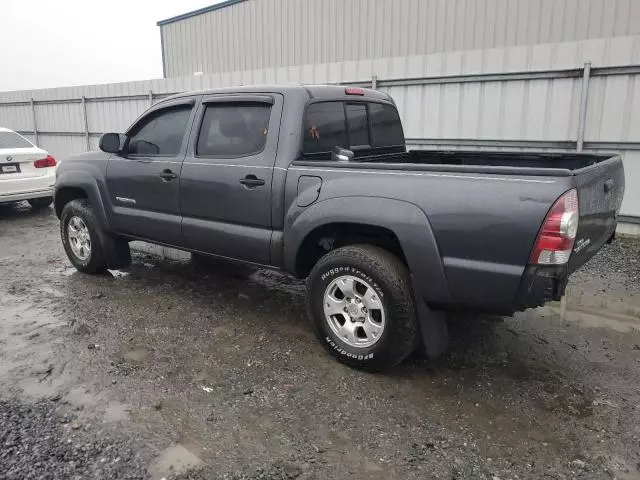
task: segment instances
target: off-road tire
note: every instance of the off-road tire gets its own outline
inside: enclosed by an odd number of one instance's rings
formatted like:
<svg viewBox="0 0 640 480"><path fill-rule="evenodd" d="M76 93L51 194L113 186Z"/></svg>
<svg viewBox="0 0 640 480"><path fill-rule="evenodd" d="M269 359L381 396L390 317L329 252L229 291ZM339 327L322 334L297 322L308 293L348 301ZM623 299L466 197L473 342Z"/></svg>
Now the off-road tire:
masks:
<svg viewBox="0 0 640 480"><path fill-rule="evenodd" d="M399 259L389 252L376 246L366 245L352 245L336 249L323 256L314 267L307 279L307 309L317 337L330 354L344 364L368 371L380 371L397 365L411 353L415 348L419 331L408 269ZM386 319L385 327L378 341L369 347L353 347L344 342L332 330L325 318L323 303L325 291L331 282L342 275L349 275L362 279L372 286L382 301Z"/></svg>
<svg viewBox="0 0 640 480"><path fill-rule="evenodd" d="M62 211L60 221L60 230L63 246L69 259L76 269L84 273L102 273L106 271L107 265L104 253L102 247L102 237L104 234L100 227L94 212L88 200L84 199L77 199L71 201L65 205ZM84 260L77 257L70 246L67 231L69 221L73 216L77 216L84 222L88 229L91 243L91 251L89 257Z"/></svg>

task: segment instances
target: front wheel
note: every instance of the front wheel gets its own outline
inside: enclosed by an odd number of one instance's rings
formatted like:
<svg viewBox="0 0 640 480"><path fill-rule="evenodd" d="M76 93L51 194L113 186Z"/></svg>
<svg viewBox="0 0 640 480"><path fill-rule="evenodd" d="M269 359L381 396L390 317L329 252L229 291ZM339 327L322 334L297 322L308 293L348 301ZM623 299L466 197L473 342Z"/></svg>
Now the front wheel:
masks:
<svg viewBox="0 0 640 480"><path fill-rule="evenodd" d="M342 363L369 371L377 371L397 365L413 351L417 340L418 326L408 270L400 260L386 250L371 245L354 245L336 249L321 258L315 266L307 279L307 307L317 336L326 349Z"/></svg>
<svg viewBox="0 0 640 480"><path fill-rule="evenodd" d="M85 273L100 273L105 271L107 266L101 242L102 233L94 212L89 202L85 199L70 200L64 207L61 214L60 232L65 251L69 259L76 269Z"/></svg>

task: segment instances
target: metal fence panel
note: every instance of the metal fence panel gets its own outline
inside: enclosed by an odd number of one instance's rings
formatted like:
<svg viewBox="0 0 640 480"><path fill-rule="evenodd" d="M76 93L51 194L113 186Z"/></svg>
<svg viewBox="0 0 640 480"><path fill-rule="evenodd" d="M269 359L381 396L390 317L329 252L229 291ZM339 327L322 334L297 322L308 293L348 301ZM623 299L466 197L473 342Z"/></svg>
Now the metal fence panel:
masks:
<svg viewBox="0 0 640 480"><path fill-rule="evenodd" d="M58 103L36 104L36 119L38 130L54 132L82 132L84 123L81 103L79 101L72 103Z"/></svg>
<svg viewBox="0 0 640 480"><path fill-rule="evenodd" d="M156 80L42 90L0 93L0 125L19 130L60 158L97 146L99 134L109 131L122 131L153 102L176 92L245 84L274 83L343 83L370 86L373 82L379 90L389 93L397 103L409 142L419 148L535 149L575 150L583 137L585 149L617 150L624 152L627 175L627 194L621 213L640 217L640 163L640 36L595 40L416 56L281 67ZM593 60L588 86L585 130L580 129L583 62Z"/></svg>
<svg viewBox="0 0 640 480"><path fill-rule="evenodd" d="M555 79L529 80L507 82L501 81L384 87L380 88L394 98L405 124L405 134L412 138L456 138L542 140L562 140L576 138L577 121L579 108L579 95L580 79L559 78Z"/></svg>
<svg viewBox="0 0 640 480"><path fill-rule="evenodd" d="M38 145L42 148L54 154L58 160L64 160L65 155L59 155L55 152L65 151L81 152L86 150L86 144L85 139L82 135L72 136L67 136L40 134Z"/></svg>
<svg viewBox="0 0 640 480"><path fill-rule="evenodd" d="M120 100L116 99L105 101L91 101L87 102L87 119L90 132L124 132L131 122L136 118L150 106L150 102L148 98L142 99Z"/></svg>
<svg viewBox="0 0 640 480"><path fill-rule="evenodd" d="M640 130L640 76L636 75L632 76L622 76L599 77L592 79L589 89L588 119L586 134L587 139L593 141L637 141Z"/></svg>
<svg viewBox="0 0 640 480"><path fill-rule="evenodd" d="M25 105L10 105L0 106L0 127L11 128L20 131L27 131L33 129L33 120L30 106L28 103Z"/></svg>

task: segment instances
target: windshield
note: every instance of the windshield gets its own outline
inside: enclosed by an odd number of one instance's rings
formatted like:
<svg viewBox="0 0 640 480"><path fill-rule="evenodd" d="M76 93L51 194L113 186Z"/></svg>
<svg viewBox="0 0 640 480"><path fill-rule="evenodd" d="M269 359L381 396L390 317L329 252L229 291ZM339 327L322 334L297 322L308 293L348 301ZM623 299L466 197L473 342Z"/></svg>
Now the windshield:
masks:
<svg viewBox="0 0 640 480"><path fill-rule="evenodd" d="M34 145L24 138L18 134L14 132L8 131L0 131L0 149L7 148L33 148Z"/></svg>

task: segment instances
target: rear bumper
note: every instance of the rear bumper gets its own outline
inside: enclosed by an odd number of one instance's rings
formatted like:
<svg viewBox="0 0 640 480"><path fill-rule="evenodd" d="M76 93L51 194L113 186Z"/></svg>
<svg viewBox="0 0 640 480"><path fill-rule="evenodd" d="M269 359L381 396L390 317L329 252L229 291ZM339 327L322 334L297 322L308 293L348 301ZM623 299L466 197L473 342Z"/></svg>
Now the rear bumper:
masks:
<svg viewBox="0 0 640 480"><path fill-rule="evenodd" d="M564 295L569 276L568 268L565 264L561 266L528 266L525 270L518 293L515 311L521 311L530 308L534 308L539 307L550 301L558 301Z"/></svg>
<svg viewBox="0 0 640 480"><path fill-rule="evenodd" d="M14 202L19 201L52 196L55 182L55 168L45 168L43 174L37 176L22 178L15 178L5 174L0 175L0 203Z"/></svg>
<svg viewBox="0 0 640 480"><path fill-rule="evenodd" d="M48 189L40 190L8 194L0 194L0 203L4 203L21 201L26 200L37 198L48 197L53 195L53 188L46 188Z"/></svg>

